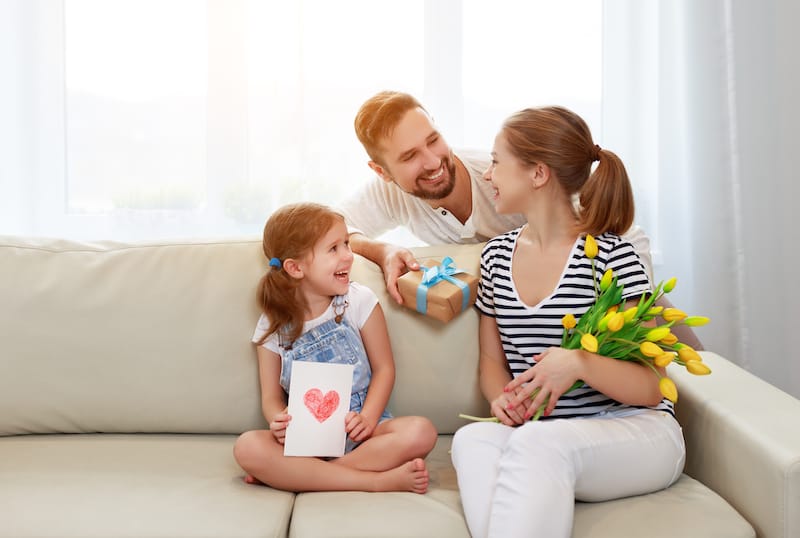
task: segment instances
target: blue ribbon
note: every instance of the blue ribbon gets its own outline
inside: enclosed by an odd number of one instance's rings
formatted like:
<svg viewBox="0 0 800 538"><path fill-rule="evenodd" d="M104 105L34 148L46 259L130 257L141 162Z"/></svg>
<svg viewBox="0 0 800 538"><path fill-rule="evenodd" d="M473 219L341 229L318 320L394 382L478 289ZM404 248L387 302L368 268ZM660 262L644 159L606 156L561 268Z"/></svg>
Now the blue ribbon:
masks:
<svg viewBox="0 0 800 538"><path fill-rule="evenodd" d="M417 288L416 295L416 310L424 315L427 311L427 294L429 288L442 281L447 281L458 286L461 290L462 294L462 311L468 307L470 293L469 286L464 282L451 276L465 271L455 268L452 258L448 256L444 259L440 265L424 269L422 279Z"/></svg>

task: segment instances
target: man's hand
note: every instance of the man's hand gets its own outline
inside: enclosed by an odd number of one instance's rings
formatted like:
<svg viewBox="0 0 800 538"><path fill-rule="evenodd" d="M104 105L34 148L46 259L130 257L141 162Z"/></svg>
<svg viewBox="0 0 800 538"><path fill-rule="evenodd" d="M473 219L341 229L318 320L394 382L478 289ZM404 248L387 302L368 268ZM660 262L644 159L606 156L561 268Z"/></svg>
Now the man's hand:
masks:
<svg viewBox="0 0 800 538"><path fill-rule="evenodd" d="M387 291L392 298L399 304L403 304L403 300L398 287L397 282L398 278L410 270L420 270L420 265L411 252L405 248L387 245L387 251L380 265L383 271L386 284Z"/></svg>

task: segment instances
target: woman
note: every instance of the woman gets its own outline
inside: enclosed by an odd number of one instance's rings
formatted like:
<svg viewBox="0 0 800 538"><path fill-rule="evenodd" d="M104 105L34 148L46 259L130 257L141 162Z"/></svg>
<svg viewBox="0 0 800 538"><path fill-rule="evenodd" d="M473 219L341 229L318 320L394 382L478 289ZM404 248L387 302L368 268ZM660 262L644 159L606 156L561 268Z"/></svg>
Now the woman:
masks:
<svg viewBox="0 0 800 538"><path fill-rule="evenodd" d="M683 437L669 401L662 398L655 373L638 363L560 347L562 331L561 318L571 312L577 319L594 303L593 271L584 251L586 234L594 235L598 246L596 279L609 267L624 286L624 298L632 302L651 290L647 275L631 244L619 237L633 223L634 209L632 190L624 166L616 155L595 145L585 121L560 106L522 110L506 120L495 140L492 163L484 177L494 186L497 212L525 214L526 225L490 240L483 249L477 306L480 312L480 386L498 423L479 422L463 427L455 434L452 450L465 516L473 537L570 536L575 500L600 501L646 493L668 487L681 475L685 454ZM541 405L547 406L539 421L528 420ZM564 394L579 379L584 385Z"/></svg>

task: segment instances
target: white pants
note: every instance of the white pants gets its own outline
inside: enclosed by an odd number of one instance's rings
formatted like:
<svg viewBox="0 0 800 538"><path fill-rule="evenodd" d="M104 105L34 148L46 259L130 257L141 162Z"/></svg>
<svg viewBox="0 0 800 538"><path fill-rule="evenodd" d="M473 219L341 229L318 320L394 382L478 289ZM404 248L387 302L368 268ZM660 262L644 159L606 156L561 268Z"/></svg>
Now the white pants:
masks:
<svg viewBox="0 0 800 538"><path fill-rule="evenodd" d="M534 537L555 538L571 536L575 500L602 501L656 491L667 487L679 478L684 466L685 448L681 428L675 419L661 411L643 410L626 416L605 415L600 417L546 420L527 423L515 428L496 423L475 422L456 431L452 445L452 456L467 524L473 538L494 537Z"/></svg>

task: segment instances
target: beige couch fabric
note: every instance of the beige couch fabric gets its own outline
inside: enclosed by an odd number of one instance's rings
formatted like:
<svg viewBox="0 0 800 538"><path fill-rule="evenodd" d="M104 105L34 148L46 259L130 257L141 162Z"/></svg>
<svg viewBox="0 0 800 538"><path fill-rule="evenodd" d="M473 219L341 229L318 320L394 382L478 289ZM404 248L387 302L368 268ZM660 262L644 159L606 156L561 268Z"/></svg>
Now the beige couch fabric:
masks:
<svg viewBox="0 0 800 538"><path fill-rule="evenodd" d="M397 383L389 405L394 413L430 416L442 435L428 461L432 483L428 494L306 493L297 495L245 484L230 451L239 432L265 426L260 413L255 354L249 340L259 313L253 297L264 263L258 238L131 244L0 237L0 450L0 536L294 536L468 536L448 452L452 433L463 423L458 413L488 414L477 384L477 314L472 309L446 325L394 304L385 292L382 274L377 267L358 257L351 277L375 290L385 311L397 365ZM738 513L757 523L760 536L786 536L796 529L798 441L752 416L733 417L742 404L730 398L730 391L746 392L754 381L720 357L707 354L716 374L706 378L680 378L678 411L688 426L689 472L701 481L684 476L673 488L647 496L576 507L575 536L754 536L753 526ZM480 245L416 248L420 258L453 257L457 266L477 274ZM795 401L765 384L757 386L760 402L783 407L770 410L768 424L796 419ZM751 471L743 472L739 454L747 458Z"/></svg>

